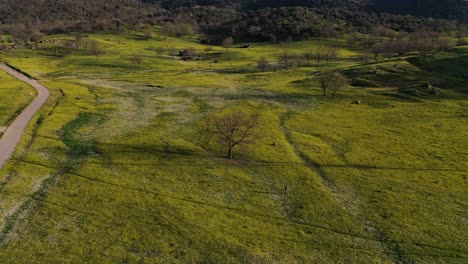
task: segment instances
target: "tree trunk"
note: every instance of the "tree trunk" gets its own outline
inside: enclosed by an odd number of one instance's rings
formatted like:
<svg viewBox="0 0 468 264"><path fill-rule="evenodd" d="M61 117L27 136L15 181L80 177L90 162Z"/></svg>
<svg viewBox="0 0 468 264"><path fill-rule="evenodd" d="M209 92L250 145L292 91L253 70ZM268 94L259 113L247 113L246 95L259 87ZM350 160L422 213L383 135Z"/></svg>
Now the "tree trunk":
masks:
<svg viewBox="0 0 468 264"><path fill-rule="evenodd" d="M231 146L228 147L228 152L227 157L228 159L232 159L233 158L233 154L232 151L233 147Z"/></svg>
<svg viewBox="0 0 468 264"><path fill-rule="evenodd" d="M323 96L326 96L326 91L327 90L323 89Z"/></svg>

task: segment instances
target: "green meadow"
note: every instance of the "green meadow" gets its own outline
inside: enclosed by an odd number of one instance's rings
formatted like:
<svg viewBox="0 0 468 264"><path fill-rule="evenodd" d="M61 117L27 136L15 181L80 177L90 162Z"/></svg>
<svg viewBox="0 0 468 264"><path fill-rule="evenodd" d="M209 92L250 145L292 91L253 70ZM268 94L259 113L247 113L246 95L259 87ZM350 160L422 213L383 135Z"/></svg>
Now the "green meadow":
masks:
<svg viewBox="0 0 468 264"><path fill-rule="evenodd" d="M2 71L0 74L0 128L8 126L14 119L30 102L34 97L36 93L34 89L23 83L15 79L9 75ZM2 133L0 129L0 137Z"/></svg>
<svg viewBox="0 0 468 264"><path fill-rule="evenodd" d="M468 207L467 177L468 171L468 79L462 76L468 73L468 47L461 46L452 51L425 57L415 55L364 64L357 59L362 50L339 39L319 39L279 44L255 43L249 48L235 47L229 50L213 46L201 60L185 61L176 56L156 53L158 47L181 49L192 48L202 51L209 47L191 39L159 37L144 41L139 33L93 34L83 38L97 40L105 53L97 58L86 51L73 50L63 57L58 42L75 37L68 35L49 36L52 42L36 49L19 49L1 54L1 59L37 78L53 92L49 101L31 123L12 161L0 171L0 263L466 263L468 259L467 227ZM259 139L253 144L234 149L234 160L223 159L224 149L205 140L201 132L205 120L211 114L237 110L260 114ZM315 49L321 45L338 48L338 58L318 66L314 63L286 70L276 66L264 72L256 70L256 61L263 55L276 64L277 56L286 50L297 53ZM1 73L0 125L31 99L30 89ZM337 69L356 83L339 91L336 98L322 96L316 72ZM441 90L437 95L427 94L419 88L427 82ZM131 61L134 53L143 57L140 67Z"/></svg>

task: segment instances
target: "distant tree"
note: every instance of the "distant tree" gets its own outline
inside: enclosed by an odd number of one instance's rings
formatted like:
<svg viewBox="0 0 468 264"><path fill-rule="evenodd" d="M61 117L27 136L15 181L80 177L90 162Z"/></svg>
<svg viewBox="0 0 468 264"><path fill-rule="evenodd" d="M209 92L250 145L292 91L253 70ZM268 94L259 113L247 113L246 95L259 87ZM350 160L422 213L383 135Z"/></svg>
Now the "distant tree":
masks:
<svg viewBox="0 0 468 264"><path fill-rule="evenodd" d="M257 68L263 72L270 67L270 61L265 57L261 57L257 62Z"/></svg>
<svg viewBox="0 0 468 264"><path fill-rule="evenodd" d="M327 64L331 59L336 59L338 50L336 48L332 47L328 47L323 49L323 56Z"/></svg>
<svg viewBox="0 0 468 264"><path fill-rule="evenodd" d="M259 118L258 114L249 115L240 110L222 115L211 115L206 122L204 132L209 138L213 137L217 140L219 144L226 148L226 158L231 159L233 158L233 150L236 146L254 143L257 137L256 130L259 124Z"/></svg>
<svg viewBox="0 0 468 264"><path fill-rule="evenodd" d="M465 42L466 32L465 32L462 30L458 30L455 35L455 36L457 40L457 45L461 45L465 44Z"/></svg>
<svg viewBox="0 0 468 264"><path fill-rule="evenodd" d="M376 43L371 47L370 51L374 56L374 60L377 61L378 61L379 57L384 51L384 47L382 43Z"/></svg>
<svg viewBox="0 0 468 264"><path fill-rule="evenodd" d="M323 92L323 96L327 96L327 91L330 86L331 78L332 78L330 73L324 73L319 76L319 82Z"/></svg>
<svg viewBox="0 0 468 264"><path fill-rule="evenodd" d="M366 64L369 63L370 57L371 56L367 53L363 53L359 55L358 56L359 60L364 63Z"/></svg>
<svg viewBox="0 0 468 264"><path fill-rule="evenodd" d="M233 47L234 41L235 40L231 37L227 37L229 38L224 39L222 43L222 46L227 50L225 51L229 52L229 49Z"/></svg>
<svg viewBox="0 0 468 264"><path fill-rule="evenodd" d="M294 65L294 54L290 53L290 52L286 50L281 54L279 55L278 59L280 64L281 64L287 69L291 69Z"/></svg>
<svg viewBox="0 0 468 264"><path fill-rule="evenodd" d="M15 41L16 42L22 44L27 44L30 40L30 33L29 31L24 24L16 24L12 26L11 26L9 30L11 35Z"/></svg>
<svg viewBox="0 0 468 264"><path fill-rule="evenodd" d="M138 54L133 54L131 58L132 61L136 64L138 69L140 69L140 65L142 64L144 60L143 56L142 56Z"/></svg>
<svg viewBox="0 0 468 264"><path fill-rule="evenodd" d="M105 53L103 49L100 48L99 42L95 41L91 41L90 44L90 51L96 58L96 59L101 55Z"/></svg>
<svg viewBox="0 0 468 264"><path fill-rule="evenodd" d="M338 91L348 84L348 79L338 72L334 72L332 73L325 73L319 76L319 82L321 87L323 91L323 96L327 96L327 92L330 88L333 92L332 97L335 98Z"/></svg>
<svg viewBox="0 0 468 264"><path fill-rule="evenodd" d="M311 51L307 51L302 54L308 65L309 63L310 65L310 61L314 58L314 53Z"/></svg>
<svg viewBox="0 0 468 264"><path fill-rule="evenodd" d="M303 66L307 64L306 61L307 61L305 57L304 58L303 54L294 54L293 57L293 64L296 64L294 65L301 67L299 66Z"/></svg>
<svg viewBox="0 0 468 264"><path fill-rule="evenodd" d="M452 46L454 46L452 42L449 38L441 38L437 40L436 44L437 50L442 51L449 51L453 49L454 47Z"/></svg>
<svg viewBox="0 0 468 264"><path fill-rule="evenodd" d="M340 73L338 72L334 72L336 73L331 74L331 79L329 85L333 93L332 97L335 98L338 91L340 90L347 85L348 85L349 82L347 78Z"/></svg>
<svg viewBox="0 0 468 264"><path fill-rule="evenodd" d="M149 26L146 26L143 30L143 34L145 39L149 40L153 38L153 32L151 26L147 25Z"/></svg>
<svg viewBox="0 0 468 264"><path fill-rule="evenodd" d="M324 57L324 49L320 47L321 48L317 48L314 52L314 58L316 59L317 63L318 66L319 64L319 67L322 60Z"/></svg>
<svg viewBox="0 0 468 264"><path fill-rule="evenodd" d="M194 34L194 30L193 25L186 23L178 22L178 21L173 23L172 22L168 22L163 25L163 33L164 31L166 35L177 37L187 36L191 36Z"/></svg>

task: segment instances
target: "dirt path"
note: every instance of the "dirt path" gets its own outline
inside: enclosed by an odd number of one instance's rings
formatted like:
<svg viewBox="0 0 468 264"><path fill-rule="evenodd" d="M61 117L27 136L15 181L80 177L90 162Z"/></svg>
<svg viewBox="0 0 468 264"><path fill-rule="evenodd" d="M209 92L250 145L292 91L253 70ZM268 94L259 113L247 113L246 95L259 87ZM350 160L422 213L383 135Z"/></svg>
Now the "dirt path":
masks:
<svg viewBox="0 0 468 264"><path fill-rule="evenodd" d="M14 77L30 85L37 90L38 94L37 96L6 129L3 135L0 139L0 169L2 168L12 155L24 132L29 122L47 100L50 94L49 90L44 86L35 80L29 78L9 67L0 63L0 69Z"/></svg>

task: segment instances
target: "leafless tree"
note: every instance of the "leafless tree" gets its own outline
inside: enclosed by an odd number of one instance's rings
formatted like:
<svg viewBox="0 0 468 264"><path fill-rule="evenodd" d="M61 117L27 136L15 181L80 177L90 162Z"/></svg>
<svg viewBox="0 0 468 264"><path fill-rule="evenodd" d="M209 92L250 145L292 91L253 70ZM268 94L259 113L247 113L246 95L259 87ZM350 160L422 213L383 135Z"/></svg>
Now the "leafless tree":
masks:
<svg viewBox="0 0 468 264"><path fill-rule="evenodd" d="M452 41L448 38L441 38L436 41L437 50L442 51L449 51L453 49L453 45Z"/></svg>
<svg viewBox="0 0 468 264"><path fill-rule="evenodd" d="M338 72L336 72L331 75L331 80L329 84L330 88L331 89L333 93L332 97L335 98L338 91L340 90L347 85L348 85L349 82L347 78L340 73Z"/></svg>
<svg viewBox="0 0 468 264"><path fill-rule="evenodd" d="M90 51L96 58L96 59L101 55L105 53L103 49L100 48L99 42L95 41L91 41L90 44Z"/></svg>
<svg viewBox="0 0 468 264"><path fill-rule="evenodd" d="M147 25L149 26L146 26L143 30L143 34L145 39L149 40L153 38L153 32L151 26Z"/></svg>
<svg viewBox="0 0 468 264"><path fill-rule="evenodd" d="M335 98L338 91L344 87L349 83L348 79L338 72L335 72L331 73L325 73L321 75L320 74L319 81L320 85L323 91L323 96L326 96L327 94L328 89L331 89L333 93L332 97Z"/></svg>
<svg viewBox="0 0 468 264"><path fill-rule="evenodd" d="M321 62L324 57L324 52L323 48L319 48L314 51L314 56L317 62L317 65L320 65Z"/></svg>
<svg viewBox="0 0 468 264"><path fill-rule="evenodd" d="M359 60L366 64L369 63L370 57L371 56L367 53L363 53L359 55L358 56Z"/></svg>
<svg viewBox="0 0 468 264"><path fill-rule="evenodd" d="M330 61L328 60L334 59L338 56L337 55L338 50L336 48L332 47L328 47L323 49L323 55L326 62L327 63Z"/></svg>
<svg viewBox="0 0 468 264"><path fill-rule="evenodd" d="M233 47L234 41L235 40L231 37L229 37L224 40L223 39L222 46L227 50L225 51L229 52L229 49Z"/></svg>
<svg viewBox="0 0 468 264"><path fill-rule="evenodd" d="M379 55L380 55L384 52L384 48L382 43L377 43L372 46L370 52L371 50L371 52L374 56L374 60L377 61L378 61Z"/></svg>
<svg viewBox="0 0 468 264"><path fill-rule="evenodd" d="M140 69L140 65L142 64L144 60L143 56L142 56L138 54L133 54L131 58L132 61L136 64L138 69Z"/></svg>
<svg viewBox="0 0 468 264"><path fill-rule="evenodd" d="M292 54L288 51L286 50L281 54L279 55L278 59L280 63L281 64L287 69L289 69L293 67L294 63L294 54Z"/></svg>
<svg viewBox="0 0 468 264"><path fill-rule="evenodd" d="M293 60L293 64L295 64L297 66L302 66L306 65L306 58L301 54L296 54L292 56Z"/></svg>
<svg viewBox="0 0 468 264"><path fill-rule="evenodd" d="M233 158L233 149L237 146L254 143L257 137L256 130L259 124L259 118L258 114L249 115L240 110L222 115L213 115L209 117L206 123L205 130L206 135L216 139L220 145L226 148L226 158L231 159Z"/></svg>
<svg viewBox="0 0 468 264"><path fill-rule="evenodd" d="M307 63L308 64L310 64L310 62L314 57L314 53L311 51L307 51L303 53L303 56Z"/></svg>
<svg viewBox="0 0 468 264"><path fill-rule="evenodd" d="M265 57L261 57L257 62L257 68L263 72L270 67L270 61Z"/></svg>
<svg viewBox="0 0 468 264"><path fill-rule="evenodd" d="M327 91L330 85L331 79L331 74L327 73L323 74L322 73L319 77L319 82L321 87L323 91L323 96L325 96L327 95Z"/></svg>

